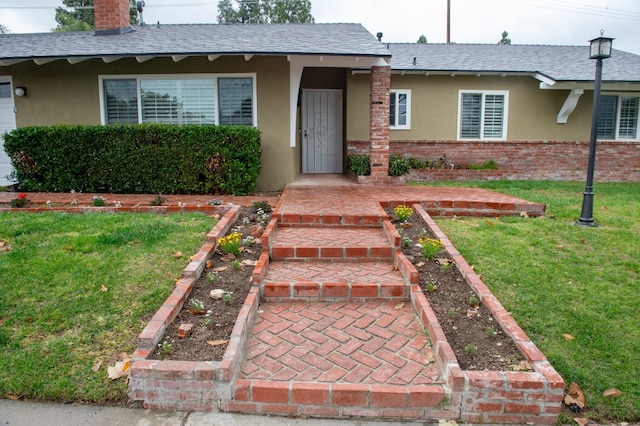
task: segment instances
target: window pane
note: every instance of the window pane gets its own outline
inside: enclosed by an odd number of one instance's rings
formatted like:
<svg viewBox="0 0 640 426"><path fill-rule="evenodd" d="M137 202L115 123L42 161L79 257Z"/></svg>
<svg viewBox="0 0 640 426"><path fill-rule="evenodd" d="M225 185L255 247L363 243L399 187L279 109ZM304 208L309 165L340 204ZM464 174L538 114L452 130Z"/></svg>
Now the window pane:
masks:
<svg viewBox="0 0 640 426"><path fill-rule="evenodd" d="M119 123L123 124L138 123L138 109L136 83L136 79L119 79L117 80L103 80L103 86L105 101L104 111L105 109L105 120L106 124L112 124Z"/></svg>
<svg viewBox="0 0 640 426"><path fill-rule="evenodd" d="M219 105L220 113L220 124L227 125L253 125L253 90L251 78L220 78L218 81Z"/></svg>
<svg viewBox="0 0 640 426"><path fill-rule="evenodd" d="M615 139L615 127L617 107L617 96L602 96L600 99L597 117L597 139Z"/></svg>
<svg viewBox="0 0 640 426"><path fill-rule="evenodd" d="M504 99L504 95L491 95L487 94L485 97L485 103L484 128L483 137L488 138L502 138L503 136Z"/></svg>
<svg viewBox="0 0 640 426"><path fill-rule="evenodd" d="M640 98L634 97L623 97L620 99L621 105L619 127L619 139L635 139L637 136L638 118L639 102Z"/></svg>
<svg viewBox="0 0 640 426"><path fill-rule="evenodd" d="M142 122L178 124L215 124L215 103L214 80L141 80L142 106Z"/></svg>
<svg viewBox="0 0 640 426"><path fill-rule="evenodd" d="M11 98L11 84L9 83L0 83L0 99L6 99Z"/></svg>
<svg viewBox="0 0 640 426"><path fill-rule="evenodd" d="M398 121L397 125L405 125L406 127L407 121L407 93L399 93L398 96Z"/></svg>
<svg viewBox="0 0 640 426"><path fill-rule="evenodd" d="M390 126L395 126L397 125L396 120L396 111L397 97L397 93L395 92L391 92L390 97Z"/></svg>
<svg viewBox="0 0 640 426"><path fill-rule="evenodd" d="M462 94L461 128L460 133L461 138L480 138L480 128L481 112L482 94Z"/></svg>

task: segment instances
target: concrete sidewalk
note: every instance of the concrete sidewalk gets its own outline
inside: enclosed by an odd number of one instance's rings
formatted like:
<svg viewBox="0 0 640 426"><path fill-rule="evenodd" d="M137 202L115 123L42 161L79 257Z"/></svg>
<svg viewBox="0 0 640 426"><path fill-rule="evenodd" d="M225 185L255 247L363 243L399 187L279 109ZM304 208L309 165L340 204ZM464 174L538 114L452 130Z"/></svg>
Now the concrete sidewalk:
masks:
<svg viewBox="0 0 640 426"><path fill-rule="evenodd" d="M90 406L84 405L2 400L0 398L0 425L13 426L75 426L80 425L103 426L128 425L143 426L153 426L157 425L166 426L238 426L242 425L263 426L291 426L295 425L316 426L396 426L421 424L426 425L435 423L418 423L366 421L358 420L301 419L222 413L196 413L157 411L116 407ZM450 421L444 424L451 426L457 424Z"/></svg>

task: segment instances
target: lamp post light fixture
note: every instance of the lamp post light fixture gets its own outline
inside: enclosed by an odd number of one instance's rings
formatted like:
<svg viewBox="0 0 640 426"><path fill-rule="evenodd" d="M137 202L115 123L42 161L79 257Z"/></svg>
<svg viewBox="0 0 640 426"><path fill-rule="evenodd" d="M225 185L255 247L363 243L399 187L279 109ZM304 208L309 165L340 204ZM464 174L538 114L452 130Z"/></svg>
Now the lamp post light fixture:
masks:
<svg viewBox="0 0 640 426"><path fill-rule="evenodd" d="M597 225L593 217L593 182L596 152L597 130L597 122L599 106L602 75L603 60L611 56L613 38L602 37L603 33L601 29L601 36L590 41L590 59L596 59L596 72L595 76L590 141L586 184L584 192L581 212L581 216L576 224L582 226L596 227Z"/></svg>

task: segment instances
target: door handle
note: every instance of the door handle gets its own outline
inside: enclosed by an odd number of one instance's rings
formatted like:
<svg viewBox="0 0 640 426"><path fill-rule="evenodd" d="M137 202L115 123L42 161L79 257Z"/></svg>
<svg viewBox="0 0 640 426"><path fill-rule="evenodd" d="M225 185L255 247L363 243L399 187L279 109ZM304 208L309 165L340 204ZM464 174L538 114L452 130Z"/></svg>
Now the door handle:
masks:
<svg viewBox="0 0 640 426"><path fill-rule="evenodd" d="M307 137L308 135L308 130L306 129L304 129L303 134L304 137Z"/></svg>

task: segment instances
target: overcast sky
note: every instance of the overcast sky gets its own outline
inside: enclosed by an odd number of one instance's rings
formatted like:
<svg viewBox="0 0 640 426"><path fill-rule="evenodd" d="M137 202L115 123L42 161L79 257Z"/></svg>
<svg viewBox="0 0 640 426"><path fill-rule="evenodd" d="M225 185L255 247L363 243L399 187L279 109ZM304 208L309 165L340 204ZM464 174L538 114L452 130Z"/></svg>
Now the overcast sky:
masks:
<svg viewBox="0 0 640 426"><path fill-rule="evenodd" d="M458 43L496 43L500 40L502 31L508 31L513 44L541 44L588 45L588 40L600 36L600 30L604 30L604 36L615 37L614 48L640 54L640 0L451 0L451 41ZM318 23L335 22L359 22L374 35L379 31L384 33L383 42L415 42L422 33L427 37L429 43L446 43L446 0L312 0L312 13ZM54 18L54 8L62 4L62 0L0 0L0 23L15 33L50 31L56 24ZM146 4L143 17L146 23L216 23L218 0L145 0Z"/></svg>

